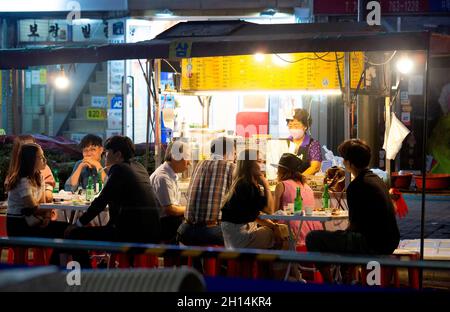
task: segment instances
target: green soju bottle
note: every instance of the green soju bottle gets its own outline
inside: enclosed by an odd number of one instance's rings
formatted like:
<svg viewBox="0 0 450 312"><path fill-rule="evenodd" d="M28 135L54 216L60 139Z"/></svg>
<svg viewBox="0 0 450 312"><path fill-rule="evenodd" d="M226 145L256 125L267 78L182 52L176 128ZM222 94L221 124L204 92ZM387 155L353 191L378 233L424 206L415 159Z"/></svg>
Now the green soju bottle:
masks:
<svg viewBox="0 0 450 312"><path fill-rule="evenodd" d="M88 177L88 182L86 190L86 201L91 201L93 199L94 195L94 188L92 175Z"/></svg>
<svg viewBox="0 0 450 312"><path fill-rule="evenodd" d="M324 186L324 190L322 196L322 208L327 212L331 210L330 203L330 199L329 188L328 184L325 184Z"/></svg>
<svg viewBox="0 0 450 312"><path fill-rule="evenodd" d="M300 190L300 187L297 187L296 192L296 197L294 203L294 213L301 213L302 209L302 198Z"/></svg>
<svg viewBox="0 0 450 312"><path fill-rule="evenodd" d="M55 169L53 175L54 175L55 185L53 189L53 193L59 193L60 187L59 176L58 178L59 173L57 169Z"/></svg>
<svg viewBox="0 0 450 312"><path fill-rule="evenodd" d="M97 193L100 193L102 189L102 175L100 171L99 171L97 175L96 187L95 189Z"/></svg>

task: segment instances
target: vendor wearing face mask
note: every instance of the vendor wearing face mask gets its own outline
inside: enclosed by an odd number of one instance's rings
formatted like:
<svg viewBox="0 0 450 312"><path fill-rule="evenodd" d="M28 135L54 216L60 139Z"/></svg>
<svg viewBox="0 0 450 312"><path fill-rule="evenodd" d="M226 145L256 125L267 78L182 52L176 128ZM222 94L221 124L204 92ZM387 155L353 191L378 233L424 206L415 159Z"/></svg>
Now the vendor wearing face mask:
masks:
<svg viewBox="0 0 450 312"><path fill-rule="evenodd" d="M298 155L303 161L308 163L309 167L302 173L306 175L312 175L320 170L322 158L320 143L312 138L307 132L311 125L311 119L308 112L304 109L295 109L294 112L293 118L287 120L290 134L289 141L289 152Z"/></svg>

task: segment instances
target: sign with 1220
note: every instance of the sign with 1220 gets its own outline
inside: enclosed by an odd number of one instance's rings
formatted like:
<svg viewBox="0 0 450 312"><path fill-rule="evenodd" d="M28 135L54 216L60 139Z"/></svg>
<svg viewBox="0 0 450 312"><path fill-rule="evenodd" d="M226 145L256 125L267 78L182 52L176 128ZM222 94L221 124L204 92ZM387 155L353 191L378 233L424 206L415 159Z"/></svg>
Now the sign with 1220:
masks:
<svg viewBox="0 0 450 312"><path fill-rule="evenodd" d="M90 120L106 120L107 116L106 110L105 109L95 108L88 108L86 111L86 118Z"/></svg>

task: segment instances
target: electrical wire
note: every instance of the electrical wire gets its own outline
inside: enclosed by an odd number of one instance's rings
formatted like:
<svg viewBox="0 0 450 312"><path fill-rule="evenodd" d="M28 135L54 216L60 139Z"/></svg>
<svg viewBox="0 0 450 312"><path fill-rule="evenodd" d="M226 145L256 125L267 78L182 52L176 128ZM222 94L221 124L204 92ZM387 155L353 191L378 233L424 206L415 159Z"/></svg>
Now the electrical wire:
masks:
<svg viewBox="0 0 450 312"><path fill-rule="evenodd" d="M294 61L292 61L285 59L281 56L278 54L273 54L281 60L288 63L295 63L305 60L317 60L318 58L305 57L298 59Z"/></svg>
<svg viewBox="0 0 450 312"><path fill-rule="evenodd" d="M335 62L343 59L345 57L342 57L338 58L336 51L335 54L336 59L334 60L328 60L324 59L325 56L329 54L329 52L327 52L323 55L322 56L318 55L315 51L314 54L317 58L318 59L319 59L325 62Z"/></svg>
<svg viewBox="0 0 450 312"><path fill-rule="evenodd" d="M335 60L327 60L323 58L328 55L331 52L325 52L325 54L323 55L318 55L315 51L314 54L317 57L304 57L293 61L285 59L285 58L278 54L273 54L281 60L288 63L296 63L305 60L310 60L314 61L317 60L321 60L325 62L335 62ZM337 59L340 60L344 58L342 57L340 58Z"/></svg>
<svg viewBox="0 0 450 312"><path fill-rule="evenodd" d="M365 57L365 61L369 64L375 66L381 66L386 64L390 62L396 54L397 52L398 51L394 51L390 57L385 61L381 63L375 63L370 61L368 57Z"/></svg>
<svg viewBox="0 0 450 312"><path fill-rule="evenodd" d="M178 74L178 71L174 68L170 62L165 59L161 59L166 63L173 69L176 74Z"/></svg>

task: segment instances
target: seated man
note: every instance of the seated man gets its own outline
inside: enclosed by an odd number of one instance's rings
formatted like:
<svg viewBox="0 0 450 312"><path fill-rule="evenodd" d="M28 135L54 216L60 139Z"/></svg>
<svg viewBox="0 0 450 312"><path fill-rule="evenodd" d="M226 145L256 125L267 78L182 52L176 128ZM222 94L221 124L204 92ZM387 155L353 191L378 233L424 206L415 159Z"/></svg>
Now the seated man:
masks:
<svg viewBox="0 0 450 312"><path fill-rule="evenodd" d="M181 193L178 186L176 174L184 172L190 164L190 160L189 145L180 141L176 141L168 145L165 157L165 162L158 167L150 176L150 183L156 195L161 208L160 214L161 220L161 239L165 242L172 244L176 243L177 230L181 223L185 210L185 206L180 206L180 201Z"/></svg>
<svg viewBox="0 0 450 312"><path fill-rule="evenodd" d="M344 141L337 149L344 159L345 168L355 177L347 189L347 198L349 213L349 227L344 231L329 232L325 231L311 231L306 238L306 244L308 251L328 252L362 254L390 254L397 248L400 236L395 216L393 205L386 186L382 180L368 169L371 156L370 147L363 141L356 139ZM331 281L329 271L323 270L324 280Z"/></svg>
<svg viewBox="0 0 450 312"><path fill-rule="evenodd" d="M92 134L88 134L81 140L80 145L84 158L76 163L70 176L66 181L64 189L67 191L75 192L79 186L86 190L89 176L92 176L94 185L95 185L98 177L98 173L100 172L104 183L106 178L106 174L102 168L101 160L103 151L102 142L101 138Z"/></svg>
<svg viewBox="0 0 450 312"><path fill-rule="evenodd" d="M221 137L211 141L211 159L202 161L198 163L192 175L187 195L188 202L185 214L185 222L178 228L179 241L186 245L224 245L222 231L219 223L221 216L221 209L224 199L230 188L232 180L232 176L235 166L233 161L235 157L234 148L234 141L229 138Z"/></svg>
<svg viewBox="0 0 450 312"><path fill-rule="evenodd" d="M158 243L160 238L159 204L149 182L149 176L143 165L133 160L135 151L133 142L127 137L119 136L113 136L105 141L106 159L106 164L109 168L108 173L108 179L98 197L93 201L88 209L79 219L76 224L69 227L66 231L66 237L70 239L112 241L150 243ZM110 220L106 226L92 227L84 227L109 205ZM84 267L90 267L88 253L77 252L73 257Z"/></svg>

